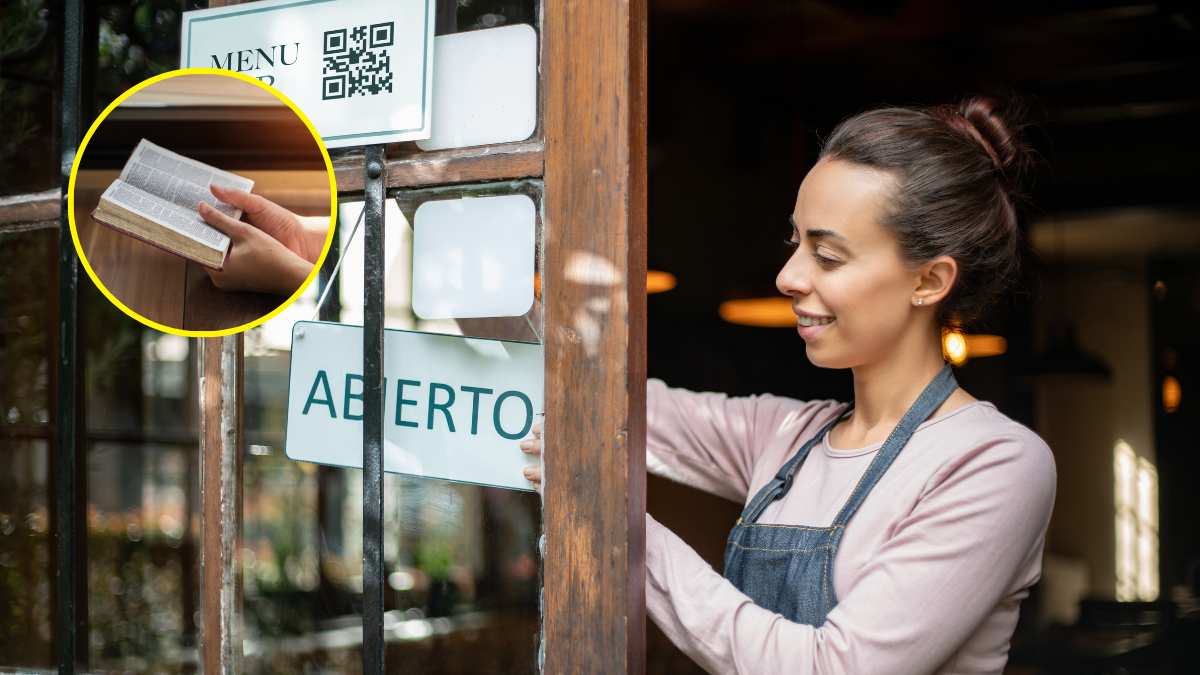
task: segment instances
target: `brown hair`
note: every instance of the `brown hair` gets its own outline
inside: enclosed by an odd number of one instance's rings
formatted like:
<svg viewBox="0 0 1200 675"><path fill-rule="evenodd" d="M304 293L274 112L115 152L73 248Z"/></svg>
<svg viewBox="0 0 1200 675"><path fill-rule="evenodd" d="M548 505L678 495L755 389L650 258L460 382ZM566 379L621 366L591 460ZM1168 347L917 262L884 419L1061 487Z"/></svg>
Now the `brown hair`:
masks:
<svg viewBox="0 0 1200 675"><path fill-rule="evenodd" d="M973 96L954 104L931 107L894 107L871 110L846 119L837 126L822 148L821 159L839 160L888 171L898 179L886 222L897 234L902 256L915 266L947 254L959 264L958 279L948 296L940 303L937 314L943 325L967 323L979 317L1017 275L1019 239L1016 205L1021 201L1021 187L1033 167L1032 155L1021 134L1021 128L1005 105L995 99Z"/></svg>

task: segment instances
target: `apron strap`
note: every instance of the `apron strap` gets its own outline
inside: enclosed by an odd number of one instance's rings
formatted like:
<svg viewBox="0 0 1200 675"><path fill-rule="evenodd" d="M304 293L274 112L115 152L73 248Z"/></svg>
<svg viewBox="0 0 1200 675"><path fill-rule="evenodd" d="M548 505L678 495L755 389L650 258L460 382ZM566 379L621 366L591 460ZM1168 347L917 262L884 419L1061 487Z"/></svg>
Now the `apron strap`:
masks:
<svg viewBox="0 0 1200 675"><path fill-rule="evenodd" d="M892 431L860 480L853 493L833 522L833 546L838 544L846 524L920 425L935 411L939 408L959 386L951 370L951 366L948 362L921 394Z"/></svg>
<svg viewBox="0 0 1200 675"><path fill-rule="evenodd" d="M793 481L796 468L801 464L815 445L828 433L830 429L845 417L853 408L853 402L801 447L799 451L781 467L774 478L763 486L743 512L740 521L747 524L754 523L769 504L775 500L783 497L790 491Z"/></svg>

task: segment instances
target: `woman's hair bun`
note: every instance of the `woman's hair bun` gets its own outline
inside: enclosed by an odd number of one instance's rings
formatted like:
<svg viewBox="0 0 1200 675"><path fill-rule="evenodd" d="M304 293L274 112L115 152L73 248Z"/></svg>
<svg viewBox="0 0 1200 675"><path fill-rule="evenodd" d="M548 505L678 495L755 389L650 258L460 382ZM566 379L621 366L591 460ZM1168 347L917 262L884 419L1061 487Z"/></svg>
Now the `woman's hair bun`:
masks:
<svg viewBox="0 0 1200 675"><path fill-rule="evenodd" d="M1019 194L1033 166L1032 152L1024 136L1020 110L1016 110L1014 105L984 96L968 96L958 103L932 107L932 113L946 122L952 130L960 134L991 158L997 175L1011 194Z"/></svg>
<svg viewBox="0 0 1200 675"><path fill-rule="evenodd" d="M847 119L837 126L822 148L822 160L843 161L891 172L897 180L885 223L896 233L902 256L910 263L921 264L947 254L957 261L960 273L950 294L938 304L938 315L944 325L965 324L979 317L1018 274L1020 231L1016 206L1022 201L1022 189L1034 169L1033 155L1024 138L1017 108L984 96L969 96L957 103L927 107L888 107L865 111Z"/></svg>

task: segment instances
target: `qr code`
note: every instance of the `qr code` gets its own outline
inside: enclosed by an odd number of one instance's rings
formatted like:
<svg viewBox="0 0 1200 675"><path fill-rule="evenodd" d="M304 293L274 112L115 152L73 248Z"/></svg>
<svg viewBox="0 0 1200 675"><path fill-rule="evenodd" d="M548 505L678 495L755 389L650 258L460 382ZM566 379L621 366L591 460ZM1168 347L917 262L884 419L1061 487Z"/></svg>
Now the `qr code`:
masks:
<svg viewBox="0 0 1200 675"><path fill-rule="evenodd" d="M387 48L394 44L394 22L325 31L324 36L323 100L340 99L355 96L377 95L385 91L392 93L393 77L390 66L391 61Z"/></svg>

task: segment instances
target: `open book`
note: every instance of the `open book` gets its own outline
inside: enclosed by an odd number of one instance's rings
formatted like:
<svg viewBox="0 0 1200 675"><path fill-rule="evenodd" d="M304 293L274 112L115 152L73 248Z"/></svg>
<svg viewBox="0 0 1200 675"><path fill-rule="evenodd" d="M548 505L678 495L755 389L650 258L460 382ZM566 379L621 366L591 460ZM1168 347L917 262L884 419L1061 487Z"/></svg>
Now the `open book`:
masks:
<svg viewBox="0 0 1200 675"><path fill-rule="evenodd" d="M253 181L215 168L172 152L143 139L135 149L118 178L103 194L91 216L96 222L213 269L222 269L230 244L228 237L205 222L198 212L198 204L203 201L236 220L243 214L239 208L216 200L208 187L212 184L248 191L253 187Z"/></svg>

